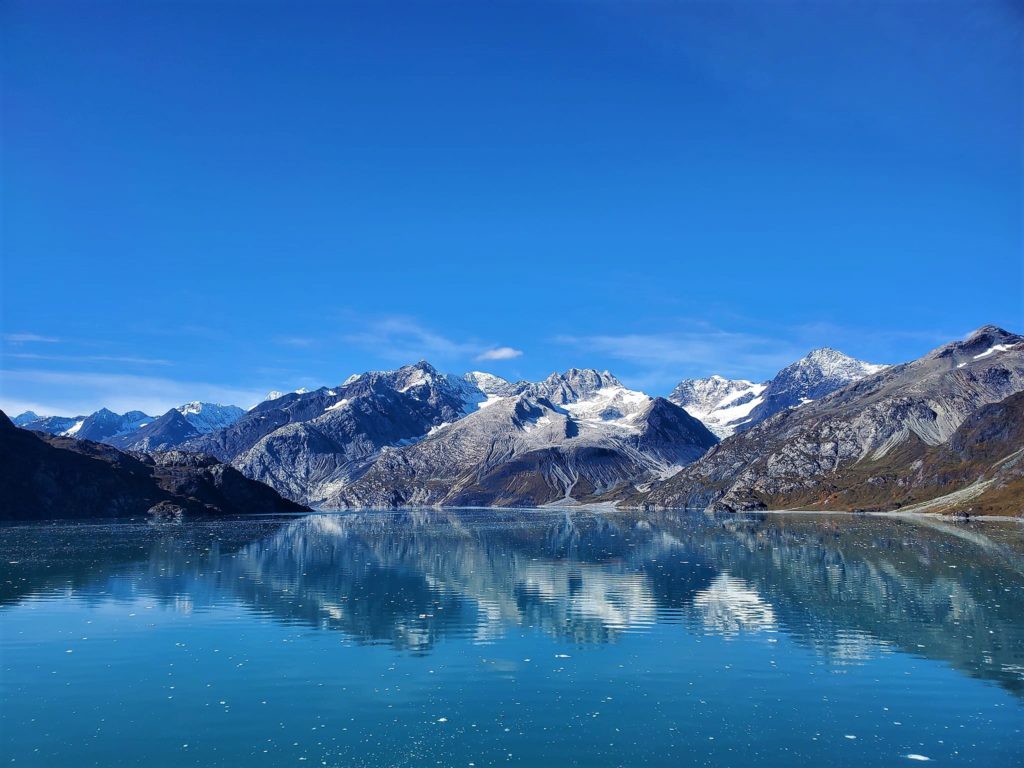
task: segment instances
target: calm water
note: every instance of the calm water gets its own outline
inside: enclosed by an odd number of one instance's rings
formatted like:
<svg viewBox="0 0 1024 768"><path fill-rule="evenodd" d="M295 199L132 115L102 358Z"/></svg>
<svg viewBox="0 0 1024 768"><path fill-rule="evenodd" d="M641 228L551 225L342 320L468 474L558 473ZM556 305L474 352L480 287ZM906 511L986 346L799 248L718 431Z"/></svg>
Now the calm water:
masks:
<svg viewBox="0 0 1024 768"><path fill-rule="evenodd" d="M866 518L807 516L715 517L693 512L650 516L574 512L414 511L219 521L160 527L139 523L0 527L0 761L38 766L320 766L737 766L896 766L929 760L940 765L1022 766L1024 754L1024 528L1012 522L958 526Z"/></svg>

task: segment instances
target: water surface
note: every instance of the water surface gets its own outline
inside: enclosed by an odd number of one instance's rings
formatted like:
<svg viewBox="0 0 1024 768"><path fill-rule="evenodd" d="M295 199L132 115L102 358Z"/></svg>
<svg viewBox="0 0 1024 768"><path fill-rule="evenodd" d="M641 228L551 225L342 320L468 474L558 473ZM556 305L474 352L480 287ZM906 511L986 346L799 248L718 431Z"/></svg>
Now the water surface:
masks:
<svg viewBox="0 0 1024 768"><path fill-rule="evenodd" d="M569 511L479 511L402 511L248 519L155 526L138 521L0 527L0 758L15 764L49 766L327 765L332 766L811 766L975 765L1024 766L1024 541L1019 523L954 525L846 516L712 516L690 512L640 516Z"/></svg>

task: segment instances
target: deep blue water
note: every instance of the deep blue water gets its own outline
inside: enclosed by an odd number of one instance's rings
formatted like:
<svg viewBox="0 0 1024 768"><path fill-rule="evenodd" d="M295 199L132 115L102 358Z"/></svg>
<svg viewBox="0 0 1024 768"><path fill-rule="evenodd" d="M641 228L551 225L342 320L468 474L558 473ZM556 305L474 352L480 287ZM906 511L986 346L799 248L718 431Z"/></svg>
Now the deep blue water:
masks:
<svg viewBox="0 0 1024 768"><path fill-rule="evenodd" d="M931 760L936 765L1019 766L1024 763L1024 531L1018 523L939 524L875 518L816 516L715 517L693 512L640 516L550 511L416 511L195 522L174 526L108 522L0 527L0 761L37 766L690 766L899 766Z"/></svg>

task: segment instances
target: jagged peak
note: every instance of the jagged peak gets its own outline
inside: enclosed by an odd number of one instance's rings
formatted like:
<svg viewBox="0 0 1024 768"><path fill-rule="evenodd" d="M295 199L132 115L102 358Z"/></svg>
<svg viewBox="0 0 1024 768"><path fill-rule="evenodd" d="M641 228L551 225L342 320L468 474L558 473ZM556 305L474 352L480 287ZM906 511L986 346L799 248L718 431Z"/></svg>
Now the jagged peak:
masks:
<svg viewBox="0 0 1024 768"><path fill-rule="evenodd" d="M967 335L966 340L971 341L982 336L992 336L1007 337L1016 335L1000 327L993 324L987 324L980 327Z"/></svg>
<svg viewBox="0 0 1024 768"><path fill-rule="evenodd" d="M955 341L942 345L926 355L926 359L931 359L951 357L959 358L962 354L977 358L980 352L983 357L1014 347L1024 341L1024 336L1019 335L992 324L987 324L977 329L961 340Z"/></svg>

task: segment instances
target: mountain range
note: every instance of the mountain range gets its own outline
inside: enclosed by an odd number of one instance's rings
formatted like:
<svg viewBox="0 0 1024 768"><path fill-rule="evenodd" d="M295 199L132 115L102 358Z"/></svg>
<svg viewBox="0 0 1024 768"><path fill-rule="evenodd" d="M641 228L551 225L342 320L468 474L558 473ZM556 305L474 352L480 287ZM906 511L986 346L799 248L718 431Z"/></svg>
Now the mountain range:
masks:
<svg viewBox="0 0 1024 768"><path fill-rule="evenodd" d="M0 495L5 500L2 519L17 520L138 516L148 514L163 518L177 518L184 514L216 515L302 511L308 508L285 499L264 484L246 478L236 470L209 457L174 451L155 454L128 454L105 444L74 437L62 437L18 428L0 412Z"/></svg>
<svg viewBox="0 0 1024 768"><path fill-rule="evenodd" d="M441 373L427 362L351 376L338 386L271 395L252 409L190 402L155 418L137 411L119 415L104 409L86 417L42 417L26 412L13 420L24 429L108 443L121 450L157 454L171 450L209 456L297 502L323 508L452 505L530 506L602 501L643 508L692 506L737 509L795 506L829 509L910 508L1012 512L1020 479L1021 417L1024 370L1022 337L988 325L917 360L893 367L862 362L829 348L816 349L763 383L719 377L682 380L666 399L628 389L609 372L574 368L539 381L509 381L479 370L460 376Z"/></svg>
<svg viewBox="0 0 1024 768"><path fill-rule="evenodd" d="M730 380L716 375L702 379L685 379L674 389L668 398L705 423L717 435L724 438L755 425L786 409L800 406L829 394L851 383L883 370L886 366L867 363L850 357L830 348L819 348L786 367L770 380L758 384L745 380Z"/></svg>
<svg viewBox="0 0 1024 768"><path fill-rule="evenodd" d="M696 463L651 490L633 495L627 503L647 507L715 507L728 510L779 508L852 509L858 508L1019 513L1024 505L1024 434L1021 393L1024 389L1024 337L987 325L964 339L943 346L917 360L881 370L813 402L781 412L725 440Z"/></svg>

